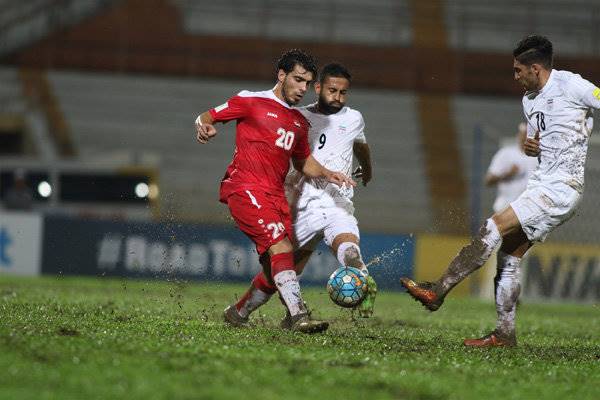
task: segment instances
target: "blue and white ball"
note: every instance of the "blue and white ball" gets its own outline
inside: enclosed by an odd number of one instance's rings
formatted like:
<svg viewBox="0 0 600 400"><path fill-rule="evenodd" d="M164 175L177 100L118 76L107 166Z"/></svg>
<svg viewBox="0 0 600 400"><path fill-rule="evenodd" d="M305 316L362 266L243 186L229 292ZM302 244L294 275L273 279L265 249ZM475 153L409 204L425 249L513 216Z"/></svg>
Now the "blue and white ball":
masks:
<svg viewBox="0 0 600 400"><path fill-rule="evenodd" d="M342 307L352 308L360 304L364 299L367 293L367 280L365 274L359 269L352 267L340 267L331 274L327 283L327 289L330 297L333 302Z"/></svg>

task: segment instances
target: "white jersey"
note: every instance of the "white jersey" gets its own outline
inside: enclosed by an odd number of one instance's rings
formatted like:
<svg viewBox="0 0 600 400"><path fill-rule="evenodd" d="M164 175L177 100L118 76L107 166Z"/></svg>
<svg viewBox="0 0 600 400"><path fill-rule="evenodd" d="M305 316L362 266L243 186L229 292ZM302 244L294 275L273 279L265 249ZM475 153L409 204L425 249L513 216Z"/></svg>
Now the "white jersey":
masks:
<svg viewBox="0 0 600 400"><path fill-rule="evenodd" d="M501 147L493 157L487 173L496 176L501 176L507 174L515 164L518 169L518 173L509 179L498 182L497 187L497 195L493 205L494 212L498 212L502 210L518 197L526 189L530 176L539 164L537 158L527 156L515 141L514 143Z"/></svg>
<svg viewBox="0 0 600 400"><path fill-rule="evenodd" d="M364 122L361 112L344 106L338 113L327 115L318 113L314 104L298 109L311 124L308 138L312 155L317 161L330 170L343 173L347 176L351 176L353 164L353 146L355 142L366 143L364 131ZM286 182L288 193L292 193L291 204L298 209L304 209L310 206L323 208L340 206L352 213L353 209L352 201L353 187L340 187L321 178L308 178L303 176L298 179L298 173L288 178Z"/></svg>
<svg viewBox="0 0 600 400"><path fill-rule="evenodd" d="M579 75L566 71L552 70L548 81L540 91L527 92L523 98L523 109L528 122L528 137L534 137L535 133L539 130L541 151L539 166L533 174L529 185L563 183L574 189L579 193L583 193L584 183L584 170L589 138L593 127L592 109L600 107L600 89Z"/></svg>

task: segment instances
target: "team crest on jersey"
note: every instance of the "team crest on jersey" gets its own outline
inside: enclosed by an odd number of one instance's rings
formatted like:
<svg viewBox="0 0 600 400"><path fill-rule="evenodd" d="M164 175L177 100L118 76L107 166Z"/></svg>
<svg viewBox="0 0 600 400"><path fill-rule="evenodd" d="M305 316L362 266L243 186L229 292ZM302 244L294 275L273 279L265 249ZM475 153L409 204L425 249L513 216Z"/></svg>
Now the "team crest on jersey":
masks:
<svg viewBox="0 0 600 400"><path fill-rule="evenodd" d="M342 133L346 133L346 128L347 130L346 126L342 125L341 124L338 128L339 132Z"/></svg>
<svg viewBox="0 0 600 400"><path fill-rule="evenodd" d="M552 98L547 100L547 109L548 111L552 111L553 110L554 100L554 98L553 100Z"/></svg>

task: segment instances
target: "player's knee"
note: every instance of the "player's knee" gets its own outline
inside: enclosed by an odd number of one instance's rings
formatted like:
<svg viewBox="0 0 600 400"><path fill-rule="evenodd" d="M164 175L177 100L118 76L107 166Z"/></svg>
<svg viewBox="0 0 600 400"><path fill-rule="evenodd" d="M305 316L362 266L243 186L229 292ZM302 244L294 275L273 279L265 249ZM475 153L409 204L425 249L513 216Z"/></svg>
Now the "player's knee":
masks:
<svg viewBox="0 0 600 400"><path fill-rule="evenodd" d="M268 249L268 253L272 256L277 254L286 253L290 253L293 251L293 247L291 242L288 238L287 236L275 244L274 244Z"/></svg>
<svg viewBox="0 0 600 400"><path fill-rule="evenodd" d="M339 245L337 252L337 258L341 265L348 266L352 266L358 268L362 268L363 263L359 246L355 243L351 242L344 242Z"/></svg>

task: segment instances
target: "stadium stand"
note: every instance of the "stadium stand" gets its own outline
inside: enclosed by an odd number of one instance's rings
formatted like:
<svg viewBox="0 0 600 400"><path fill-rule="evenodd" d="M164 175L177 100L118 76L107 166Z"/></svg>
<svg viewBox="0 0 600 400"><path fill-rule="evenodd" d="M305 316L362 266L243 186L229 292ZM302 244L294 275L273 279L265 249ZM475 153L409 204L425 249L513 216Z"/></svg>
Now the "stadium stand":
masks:
<svg viewBox="0 0 600 400"><path fill-rule="evenodd" d="M509 0L482 2L474 0L446 0L445 21L450 42L455 49L461 49L482 51L511 52L515 42L524 36L533 32L543 33L553 41L559 55L579 55L596 56L600 55L600 4L592 5L591 1L579 0L570 1L560 0L529 0L525 1Z"/></svg>
<svg viewBox="0 0 600 400"><path fill-rule="evenodd" d="M164 214L176 218L224 218L216 201L216 187L201 187L195 174L207 174L207 182L218 182L232 152L230 141L214 141L210 152L199 156L197 146L190 146L190 117L242 88L263 89L272 76L271 63L283 47L304 46L323 60L335 59L348 65L355 74L357 84L351 104L365 113L374 150L381 158L375 166L383 174L356 200L365 228L374 227L387 231L427 230L433 218L431 192L431 175L423 164L436 153L424 155L423 122L427 116L423 100L429 94L443 94L449 112L439 116L439 126L455 127L460 157L450 164L463 166L463 177L455 182L466 186L461 195L467 203L472 196L472 137L476 125L481 126L485 137L481 158L484 167L496 146L499 136L510 135L519 116L519 88L512 81L507 53L524 28L562 29L545 26L563 9L580 47L557 41L558 46L580 56L559 59L559 68L570 68L590 77L600 68L600 63L582 58L596 48L597 13L593 7L589 17L568 8L571 2L552 0L555 10L541 10L539 0L528 0L527 12L510 21L508 31L496 29L494 20L512 16L508 0L493 5L477 4L468 0L436 2L435 8L421 2L380 0L370 2L368 10L362 2L322 1L311 0L301 11L292 1L243 3L230 0L219 2L173 0L129 0L121 2L96 2L95 17L58 32L46 33L46 38L9 55L8 60L17 65L56 69L49 77L72 135L73 146L82 159L117 158L152 161L160 158ZM377 219L385 208L404 204L412 211L401 217ZM387 196L389 182L406 182L412 190ZM432 38L417 33L433 31L426 25L428 13L435 13L438 28ZM69 69L121 72L125 75L65 72ZM278 32L276 23L285 19L292 28ZM391 125L400 127L401 137L390 132ZM495 32L490 46L483 46L491 32ZM218 24L202 24L203 19L222 21ZM139 73L162 75L168 77L141 77ZM491 194L483 194L482 211ZM209 199L199 210L198 198ZM478 21L488 21L480 31ZM512 97L480 97L472 94ZM293 17L303 10L302 19ZM201 78L192 80L172 76ZM231 126L222 133L232 133Z"/></svg>
<svg viewBox="0 0 600 400"><path fill-rule="evenodd" d="M0 55L8 53L14 50L32 43L45 37L55 31L76 24L116 3L114 0L32 0L24 2L19 0L0 0L0 33L4 39L0 43Z"/></svg>
<svg viewBox="0 0 600 400"><path fill-rule="evenodd" d="M0 67L0 105L3 114L10 113L22 113L25 108L25 103L22 96L22 90L18 76L17 70L15 68L5 67Z"/></svg>
<svg viewBox="0 0 600 400"><path fill-rule="evenodd" d="M180 9L186 31L194 34L209 35L257 36L273 38L305 39L331 42L364 43L376 45L393 45L409 46L413 41L411 25L414 21L413 10L409 1L378 0L369 2L332 0L303 2L301 6L293 1L256 2L240 7L240 1L230 0L220 2L175 0L174 4ZM561 54L576 55L600 55L600 5L591 8L589 1L542 0L481 2L476 0L447 0L442 2L444 12L444 21L451 46L456 49L486 51L510 51L516 40L531 32L543 32L553 39ZM220 24L204 24L204 20L220 19ZM278 29L281 20L287 21L285 31ZM300 13L304 18L295 18Z"/></svg>
<svg viewBox="0 0 600 400"><path fill-rule="evenodd" d="M279 39L290 39L313 40L324 42L347 43L376 43L380 45L397 45L406 46L410 44L412 35L411 22L411 12L408 0L378 0L366 2L358 0L308 0L300 3L292 0L273 1L242 2L235 0L226 0L217 2L205 0L196 1L176 0L172 2L179 8L186 31L193 34L208 35L256 36ZM220 24L207 24L206 20L220 20ZM285 22L285 29L281 29L281 24Z"/></svg>

